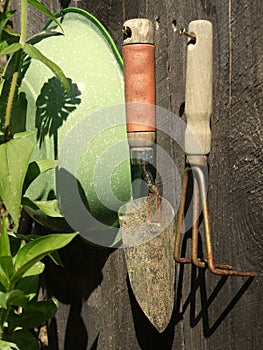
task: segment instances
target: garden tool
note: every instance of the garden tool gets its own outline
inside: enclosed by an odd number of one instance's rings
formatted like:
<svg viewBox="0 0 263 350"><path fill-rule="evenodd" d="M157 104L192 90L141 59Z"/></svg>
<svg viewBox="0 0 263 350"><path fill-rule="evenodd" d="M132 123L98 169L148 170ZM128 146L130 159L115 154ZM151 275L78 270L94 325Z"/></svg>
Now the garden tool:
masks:
<svg viewBox="0 0 263 350"><path fill-rule="evenodd" d="M198 20L190 23L187 34L190 38L188 43L187 56L186 85L185 108L185 113L187 121L185 136L186 167L183 179L181 203L179 208L177 226L175 245L175 260L180 263L192 263L199 267L204 268L208 267L213 274L222 275L247 276L251 277L254 276L254 272L241 272L232 270L232 267L228 265L217 265L214 261L212 245L212 239L209 216L207 198L207 176L208 156L211 146L210 118L212 113L212 47L213 43L212 34L212 24L208 21ZM181 235L182 236L181 230L184 219L185 206L187 194L189 175L190 171L193 176L193 206L192 237L192 258L180 258ZM198 239L199 217L202 211L206 247L207 259L198 257ZM194 36L196 40L192 40Z"/></svg>
<svg viewBox="0 0 263 350"><path fill-rule="evenodd" d="M174 243L173 232L173 222L174 214L173 209L167 200L160 197L158 190L154 183L154 177L152 173L154 153L153 149L155 138L155 86L153 28L152 23L146 19L132 19L125 22L123 27L124 37L123 53L127 128L132 164L140 167L149 192L148 196L135 199L120 208L119 213L119 218L130 284L137 301L144 313L157 330L161 333L166 328L171 318L174 302L174 290L175 268L173 256L173 247Z"/></svg>

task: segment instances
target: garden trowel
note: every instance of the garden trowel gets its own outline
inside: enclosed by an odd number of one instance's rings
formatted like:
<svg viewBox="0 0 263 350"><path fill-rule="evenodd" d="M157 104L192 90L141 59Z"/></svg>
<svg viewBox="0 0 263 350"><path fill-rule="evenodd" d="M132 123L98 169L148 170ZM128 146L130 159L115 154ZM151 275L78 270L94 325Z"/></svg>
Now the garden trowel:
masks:
<svg viewBox="0 0 263 350"><path fill-rule="evenodd" d="M130 201L119 209L119 218L129 278L132 290L141 309L153 325L159 332L163 332L167 326L171 318L174 302L175 265L173 255L173 246L174 242L173 227L174 212L168 201L160 196L157 188L154 183L153 169L154 165L155 119L155 86L153 28L152 23L146 19L130 19L124 23L123 30L124 35L123 50L126 111L127 129L131 155L132 167L140 170L149 195Z"/></svg>

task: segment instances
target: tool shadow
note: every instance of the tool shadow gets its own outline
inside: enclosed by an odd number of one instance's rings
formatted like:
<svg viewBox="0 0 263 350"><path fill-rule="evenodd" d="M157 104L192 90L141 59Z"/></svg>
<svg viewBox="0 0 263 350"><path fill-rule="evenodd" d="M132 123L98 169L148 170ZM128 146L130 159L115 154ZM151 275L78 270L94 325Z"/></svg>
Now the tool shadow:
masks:
<svg viewBox="0 0 263 350"><path fill-rule="evenodd" d="M179 321L183 319L185 314L189 306L190 325L193 329L202 320L204 337L208 338L212 336L242 297L253 281L253 277L249 277L234 295L229 295L227 288L228 286L227 281L230 276L213 276L208 269L196 267L193 263L191 266L191 276L190 281L184 281L184 277L189 275L189 269L184 264L180 264L178 269L177 280L175 308L176 317ZM190 176L186 196L186 200L185 213L188 213L191 219L193 216L193 205L192 201L193 193L193 178ZM181 248L181 258L191 255L191 249L188 248L188 242L192 237L192 229L190 228L184 235ZM202 239L199 231L198 234L198 257L204 258ZM190 290L189 295L186 297L185 289L189 286ZM203 216L201 212L199 218L199 223L203 222ZM230 302L224 300L228 295L231 299ZM217 281L215 286L211 287L212 281ZM218 318L214 320L215 314L219 314ZM198 292L201 294L198 299ZM208 272L211 276L207 276ZM213 316L213 322L211 320Z"/></svg>
<svg viewBox="0 0 263 350"><path fill-rule="evenodd" d="M58 315L49 321L47 329L49 337L49 350L58 350L63 346L64 350L78 349L79 350L86 350L91 339L87 327L87 316L84 316L88 309L86 302L92 293L103 280L102 270L112 250L108 248L99 248L88 245L82 238L76 237L69 245L60 250L60 256L63 263L63 267L55 265L49 258L44 260L46 267L45 273L42 277L41 283L45 290L45 293L48 298L55 297L59 300L60 304ZM98 334L90 349L97 349L99 338L99 332Z"/></svg>
<svg viewBox="0 0 263 350"><path fill-rule="evenodd" d="M223 292L223 288L226 284L229 276L221 276L210 295L208 295L207 280L206 274L208 270L203 268L199 268L192 264L190 287L190 292L187 298L183 302L183 293L185 270L185 266L182 264L179 269L176 299L175 311L178 320L182 320L189 306L190 308L190 325L193 329L202 320L204 337L208 338L212 336L225 319L234 308L252 283L254 277L249 277L224 308L215 321L211 324L211 318L212 312L209 314L212 304L216 302L216 298L220 296L220 292ZM185 257L187 245L187 242L191 236L191 232L187 232L182 243L182 257ZM197 293L200 292L200 309L197 314ZM199 247L201 247L201 238L199 233ZM200 248L199 257L203 255ZM218 275L214 277L218 279Z"/></svg>

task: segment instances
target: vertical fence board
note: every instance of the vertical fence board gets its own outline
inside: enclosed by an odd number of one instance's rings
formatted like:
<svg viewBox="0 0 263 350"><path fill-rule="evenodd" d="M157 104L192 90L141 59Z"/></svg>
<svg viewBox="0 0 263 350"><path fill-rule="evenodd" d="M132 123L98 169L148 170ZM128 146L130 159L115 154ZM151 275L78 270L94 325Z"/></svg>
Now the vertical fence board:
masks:
<svg viewBox="0 0 263 350"><path fill-rule="evenodd" d="M196 19L208 19L213 23L214 33L214 106L211 124L212 132L212 150L209 158L210 166L209 204L216 261L223 263L228 263L239 269L256 271L258 275L253 281L245 278L212 276L209 272L189 266L177 266L176 298L174 315L170 325L163 334L158 334L142 314L127 283L127 272L122 251L102 250L87 246L80 238L63 250L64 270L53 266L48 261L45 279L48 295L55 295L60 301L59 313L50 324L50 350L75 349L115 349L180 349L185 350L262 349L262 293L260 289L262 261L262 84L263 73L262 52L262 6L260 0L221 0L171 0L159 1L101 0L95 2L85 1L71 2L95 15L106 26L120 49L122 40L121 29L123 18L147 17L154 23L156 31L156 78L157 104L183 118L182 112L185 87L186 39L178 36L171 24L176 20L178 27L187 26L190 21ZM172 156L181 175L184 167L184 154L182 149L164 133L158 133L158 144ZM41 29L46 18L30 8L28 36ZM181 180L175 172L171 172L168 183L172 201L179 200L175 185ZM168 129L177 129L176 119L168 118L162 121ZM58 1L45 0L53 12L59 10ZM18 7L20 1L12 1L14 9ZM15 27L19 29L19 18L15 17ZM161 158L158 166L165 167Z"/></svg>

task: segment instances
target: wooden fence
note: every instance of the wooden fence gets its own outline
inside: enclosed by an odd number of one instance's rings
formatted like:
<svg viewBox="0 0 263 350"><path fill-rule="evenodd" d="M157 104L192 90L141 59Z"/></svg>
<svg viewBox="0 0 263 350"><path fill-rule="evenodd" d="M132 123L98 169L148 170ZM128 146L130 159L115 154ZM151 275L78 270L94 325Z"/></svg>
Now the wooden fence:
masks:
<svg viewBox="0 0 263 350"><path fill-rule="evenodd" d="M262 2L258 0L119 0L108 0L86 1L71 1L71 5L88 10L104 24L121 50L122 35L121 29L124 18L145 17L155 23L157 104L179 115L184 102L185 82L186 41L174 32L172 23L176 21L179 26L187 26L190 21L196 19L208 19L213 23L214 33L214 105L211 125L212 131L212 150L209 158L210 168L209 202L215 255L218 262L232 264L236 269L256 271L257 275L253 280L239 277L221 277L191 266L177 266L176 293L174 314L170 324L164 333L160 334L151 326L138 307L127 281L127 272L122 250L97 249L88 245L79 239L63 250L64 269L48 264L44 282L46 295L55 295L60 301L58 315L49 325L49 350L113 349L118 350L154 349L207 350L258 350L263 349L262 316L262 210L262 87L263 70L262 49ZM184 155L182 150L166 136L158 134L158 143L172 155L181 175L184 168ZM28 36L39 31L46 19L30 9ZM60 8L57 0L45 0L54 13ZM170 175L171 197L176 197L173 174ZM167 120L171 129L176 127L174 120ZM12 1L15 8L21 1Z"/></svg>

